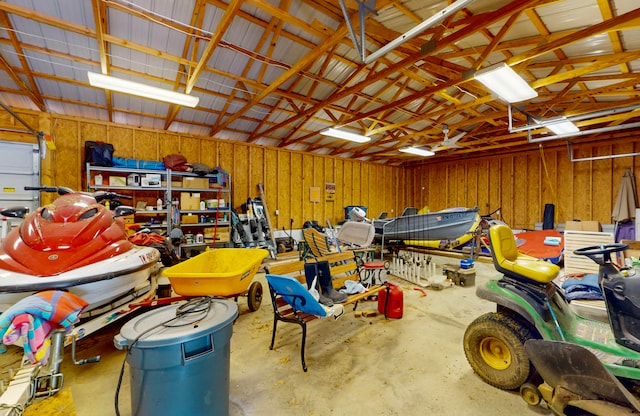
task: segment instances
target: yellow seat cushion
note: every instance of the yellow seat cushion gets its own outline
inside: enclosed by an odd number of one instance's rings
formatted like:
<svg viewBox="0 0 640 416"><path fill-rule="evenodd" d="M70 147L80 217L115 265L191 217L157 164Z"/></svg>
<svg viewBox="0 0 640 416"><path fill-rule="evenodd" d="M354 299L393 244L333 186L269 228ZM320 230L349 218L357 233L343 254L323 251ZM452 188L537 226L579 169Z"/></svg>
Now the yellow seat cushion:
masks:
<svg viewBox="0 0 640 416"><path fill-rule="evenodd" d="M553 280L559 273L560 267L556 265L537 258L520 253L517 249L515 238L511 229L508 226L501 224L490 227L490 237L492 253L496 267L512 273L535 281L541 283L547 283Z"/></svg>

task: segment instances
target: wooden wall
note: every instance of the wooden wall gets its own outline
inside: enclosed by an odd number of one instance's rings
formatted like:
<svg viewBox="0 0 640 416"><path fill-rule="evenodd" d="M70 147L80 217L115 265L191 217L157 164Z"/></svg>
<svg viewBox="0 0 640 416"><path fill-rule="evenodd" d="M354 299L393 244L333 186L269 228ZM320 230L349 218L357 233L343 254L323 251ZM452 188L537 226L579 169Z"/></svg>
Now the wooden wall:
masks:
<svg viewBox="0 0 640 416"><path fill-rule="evenodd" d="M632 170L637 181L640 170L640 157L605 158L598 160L572 162L566 145L552 148L503 156L496 156L457 162L452 164L433 163L407 168L405 174L410 180L407 184L407 200L417 207L427 206L433 211L451 207L464 206L469 207L478 206L481 213L489 213L501 207L502 218L513 228L533 228L536 222L542 222L545 204L555 204L555 223L573 220L596 220L603 224L612 224L611 215L623 173L628 168ZM640 152L640 139L622 142L573 146L573 159L580 159Z"/></svg>
<svg viewBox="0 0 640 416"><path fill-rule="evenodd" d="M375 217L383 210L396 212L406 204L400 184L404 182L404 172L402 168L352 161L334 157L313 155L279 149L199 137L193 137L162 131L140 129L103 122L33 113L15 112L29 124L52 136L56 147L56 151L49 151L43 164L42 183L46 185L66 186L76 189L86 189L83 155L84 142L88 140L109 142L115 146L115 156L148 160L161 160L167 154L181 153L192 163L203 163L211 167L220 166L228 171L232 179L233 206L241 213L240 206L250 197L259 197L258 183L263 183L266 201L274 228L289 229L292 218L294 228L301 228L305 221L314 220L325 227L327 219L334 225L344 219L344 207L350 205L364 205ZM35 142L34 136L0 131L0 140ZM0 119L0 128L23 129L9 114L5 113ZM327 201L325 187L327 182L335 184L334 201ZM310 202L310 187L320 188L320 202ZM44 194L43 201L48 203L54 196ZM152 204L158 196L144 195Z"/></svg>
<svg viewBox="0 0 640 416"><path fill-rule="evenodd" d="M293 228L300 228L305 221L315 220L324 226L328 219L333 225L344 219L344 207L351 205L367 206L369 217L376 217L384 210L391 216L398 214L407 206L428 207L433 211L460 206L478 206L482 214L500 208L504 220L514 228L533 228L535 222L541 222L545 203L556 204L556 222L578 219L611 223L611 214L621 178L626 167L640 173L640 157L609 158L595 161L571 162L566 146L502 156L494 156L447 163L428 162L422 165L402 168L239 143L136 128L110 123L22 111L17 115L32 126L52 136L57 150L49 151L42 165L42 184L82 189L86 186L83 171L83 149L85 140L105 141L113 144L118 157L157 160L170 153L181 153L191 162L224 167L232 176L233 205L238 209L247 198L258 196L257 183L263 183L272 222L276 229L289 228L290 219L294 219ZM640 139L612 144L574 146L574 157L579 158L640 152ZM0 112L0 128L22 129L21 125L8 113ZM0 140L34 142L33 136L0 131ZM325 183L335 183L334 201L326 201ZM320 202L310 202L311 187L320 187Z"/></svg>

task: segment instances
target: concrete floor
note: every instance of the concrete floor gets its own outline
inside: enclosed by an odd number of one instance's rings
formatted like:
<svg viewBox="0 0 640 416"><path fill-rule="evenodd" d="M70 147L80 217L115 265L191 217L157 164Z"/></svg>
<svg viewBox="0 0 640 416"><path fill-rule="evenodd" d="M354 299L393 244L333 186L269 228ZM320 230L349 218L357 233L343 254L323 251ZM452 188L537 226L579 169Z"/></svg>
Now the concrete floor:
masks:
<svg viewBox="0 0 640 416"><path fill-rule="evenodd" d="M462 340L466 326L479 315L494 310L496 305L476 298L475 287L454 287L438 291L429 289L425 297L409 283L390 275L390 280L398 282L404 290L404 313L402 319L385 320L384 316L358 317L348 308L344 316L337 320L329 319L312 321L309 325L306 353L308 372L302 372L299 356L300 330L298 325L280 324L274 351L269 350L272 324L272 310L267 292L260 309L253 313L248 310L245 297L238 300L239 316L233 326L233 334L230 341L230 416L293 415L492 415L547 415L551 413L544 407L529 408L516 392L505 392L489 386L473 373L464 356ZM64 386L71 391L77 415L105 416L115 414L114 398L125 353L113 347L113 338L119 331L122 324L116 323L79 343L78 359L100 354L102 358L99 363L74 367L68 350L63 364ZM119 411L123 416L132 414L128 367L126 366L119 397ZM476 286L496 275L495 268L488 262L475 262ZM0 364L5 368L15 364L20 357L17 351L11 350L0 358ZM434 257L439 273L443 263L456 263L458 259ZM360 311L376 309L377 303L366 302L357 306ZM259 273L255 278L266 286L264 275Z"/></svg>

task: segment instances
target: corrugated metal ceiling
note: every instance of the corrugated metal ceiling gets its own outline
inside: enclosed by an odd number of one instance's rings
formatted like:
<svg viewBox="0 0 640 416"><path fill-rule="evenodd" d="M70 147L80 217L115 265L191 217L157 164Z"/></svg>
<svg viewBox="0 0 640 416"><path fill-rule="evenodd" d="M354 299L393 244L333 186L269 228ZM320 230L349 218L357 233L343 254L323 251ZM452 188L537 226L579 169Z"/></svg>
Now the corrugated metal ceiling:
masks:
<svg viewBox="0 0 640 416"><path fill-rule="evenodd" d="M451 159L536 148L523 133L509 133L507 105L468 76L474 70L505 61L514 68L540 93L538 97L518 106L526 113L541 117L561 115L571 117L620 108L637 102L640 50L640 12L636 0L477 0L367 65L363 63L349 33L339 0L295 0L287 2L268 1L172 0L7 0L0 3L0 101L10 106L198 135L394 164L419 160L397 150L407 145L434 146L442 141L445 123L452 134L466 131L459 148L436 152L436 158ZM440 0L370 0L363 3L376 11L365 15L365 45L369 55L451 4ZM172 105L89 87L87 71L100 72L181 92L193 88L191 94L201 97L197 108L176 108ZM634 131L616 130L612 126L638 121L634 112L617 113L608 119L586 117L577 124L583 130L611 126L605 133L570 139L577 142L591 140L631 141ZM372 142L362 145L327 138L318 132L334 125L373 136ZM358 8L360 0L344 0L356 35L360 33ZM525 123L525 116L517 111L514 122ZM550 146L566 144L564 140L546 142ZM548 134L544 128L534 134Z"/></svg>

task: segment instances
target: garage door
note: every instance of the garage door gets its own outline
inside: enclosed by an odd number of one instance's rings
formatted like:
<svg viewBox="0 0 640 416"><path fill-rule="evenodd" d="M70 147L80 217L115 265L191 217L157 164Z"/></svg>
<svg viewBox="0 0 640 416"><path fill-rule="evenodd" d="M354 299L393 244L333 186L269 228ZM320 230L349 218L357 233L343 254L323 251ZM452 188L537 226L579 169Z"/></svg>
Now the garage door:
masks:
<svg viewBox="0 0 640 416"><path fill-rule="evenodd" d="M0 208L5 208L21 206L27 206L32 213L39 205L40 199L40 192L28 191L23 190L25 186L40 186L40 163L38 146L34 144L7 142L0 141Z"/></svg>

